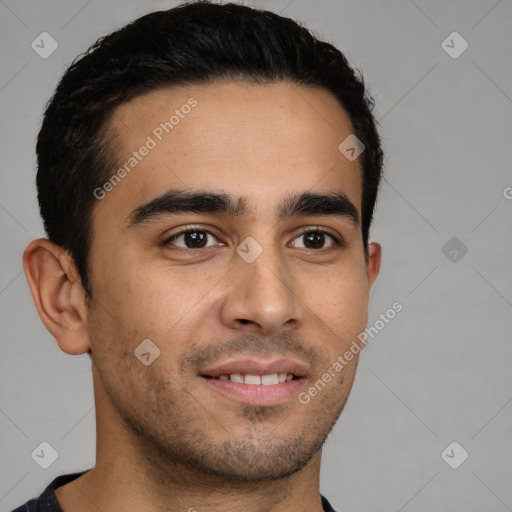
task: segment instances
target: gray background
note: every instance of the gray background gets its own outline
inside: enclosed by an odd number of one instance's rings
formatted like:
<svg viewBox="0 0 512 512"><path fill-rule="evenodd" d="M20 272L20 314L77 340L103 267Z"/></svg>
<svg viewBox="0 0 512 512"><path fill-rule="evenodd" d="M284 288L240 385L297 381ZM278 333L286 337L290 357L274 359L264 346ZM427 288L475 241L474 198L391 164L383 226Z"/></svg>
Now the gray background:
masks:
<svg viewBox="0 0 512 512"><path fill-rule="evenodd" d="M253 0L252 4L300 20L345 52L351 63L360 68L374 96L386 153L386 171L371 238L383 244L383 268L371 294L370 325L397 300L404 309L373 339L363 353L351 397L324 450L321 489L338 511L512 511L512 342L512 282L510 273L512 200L505 197L512 184L511 159L512 111L512 4L511 0L407 1ZM0 106L1 110L0 271L1 356L0 423L0 510L7 511L39 493L57 475L93 467L95 432L91 371L87 356L70 356L62 353L37 316L22 269L21 254L28 241L44 235L36 203L34 145L44 107L65 68L97 38L147 12L177 5L173 1L0 0ZM31 452L44 440L60 453L55 463L44 471L31 459ZM59 48L46 60L33 51L30 43L44 30L58 40ZM451 469L440 454L454 440L470 454L458 469ZM456 60L447 54L440 43L456 30L470 45ZM454 236L469 249L457 262L443 247ZM450 452L454 461L461 451Z"/></svg>

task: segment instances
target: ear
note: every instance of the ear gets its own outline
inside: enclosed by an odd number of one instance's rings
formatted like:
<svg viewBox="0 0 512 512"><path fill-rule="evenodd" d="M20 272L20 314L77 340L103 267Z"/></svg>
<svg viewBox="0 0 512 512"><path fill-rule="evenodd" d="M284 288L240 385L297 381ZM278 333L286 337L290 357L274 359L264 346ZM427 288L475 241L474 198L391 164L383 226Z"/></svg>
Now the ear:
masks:
<svg viewBox="0 0 512 512"><path fill-rule="evenodd" d="M87 329L87 315L86 296L72 258L68 251L46 239L38 239L32 241L26 248L23 254L23 266L33 299L39 315L43 323L56 340L62 351L69 354L81 354L87 352L91 349Z"/></svg>
<svg viewBox="0 0 512 512"><path fill-rule="evenodd" d="M368 246L367 277L370 289L377 278L380 269L382 249L379 243L371 242Z"/></svg>

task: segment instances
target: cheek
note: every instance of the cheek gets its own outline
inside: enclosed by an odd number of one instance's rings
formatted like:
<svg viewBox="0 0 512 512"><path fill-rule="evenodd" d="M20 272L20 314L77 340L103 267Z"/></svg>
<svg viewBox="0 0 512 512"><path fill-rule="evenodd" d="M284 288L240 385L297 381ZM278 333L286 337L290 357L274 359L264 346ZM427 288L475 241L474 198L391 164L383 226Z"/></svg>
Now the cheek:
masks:
<svg viewBox="0 0 512 512"><path fill-rule="evenodd" d="M104 267L105 284L99 291L99 301L112 312L116 319L131 335L134 340L149 338L161 343L166 343L171 336L175 340L179 331L189 325L199 312L204 316L205 308L212 307L209 292L222 277L221 268L204 270L192 266L186 267L173 266L164 260L157 262L142 258L131 258L118 258L116 266ZM112 278L115 272L116 278Z"/></svg>
<svg viewBox="0 0 512 512"><path fill-rule="evenodd" d="M158 327L161 322L167 322L170 326L173 319L168 316L173 307L169 302L175 297L172 290L161 280L156 279L147 271L147 264L139 263L122 255L113 255L108 260L104 259L103 265L97 258L95 263L97 270L94 277L93 301L96 302L99 316L106 316L102 321L105 329L109 323L109 330L116 330L120 336L130 338L132 344L138 339L151 338L151 334L159 331Z"/></svg>
<svg viewBox="0 0 512 512"><path fill-rule="evenodd" d="M308 289L314 293L322 305L329 310L343 310L355 314L362 312L367 304L369 291L365 273L365 269L364 264L356 261L352 262L348 261L338 265L334 265L328 268L324 268L315 273L304 273L304 279L309 281Z"/></svg>
<svg viewBox="0 0 512 512"><path fill-rule="evenodd" d="M334 270L319 278L315 279L313 289L304 302L313 310L333 340L331 347L335 352L344 351L345 347L351 343L366 326L368 313L368 288L363 267L354 266L349 269L347 268Z"/></svg>

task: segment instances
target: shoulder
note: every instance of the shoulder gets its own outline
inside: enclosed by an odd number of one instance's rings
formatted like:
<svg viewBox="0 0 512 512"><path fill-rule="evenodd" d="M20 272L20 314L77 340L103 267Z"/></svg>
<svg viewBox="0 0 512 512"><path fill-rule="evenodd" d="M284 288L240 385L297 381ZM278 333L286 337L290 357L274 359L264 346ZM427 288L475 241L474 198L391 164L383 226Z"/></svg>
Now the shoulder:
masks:
<svg viewBox="0 0 512 512"><path fill-rule="evenodd" d="M64 474L57 477L45 488L41 495L28 501L11 512L62 512L55 495L55 490L59 487L66 484L79 477L89 470L70 474Z"/></svg>
<svg viewBox="0 0 512 512"><path fill-rule="evenodd" d="M321 496L322 505L324 512L336 512L327 499L322 495Z"/></svg>

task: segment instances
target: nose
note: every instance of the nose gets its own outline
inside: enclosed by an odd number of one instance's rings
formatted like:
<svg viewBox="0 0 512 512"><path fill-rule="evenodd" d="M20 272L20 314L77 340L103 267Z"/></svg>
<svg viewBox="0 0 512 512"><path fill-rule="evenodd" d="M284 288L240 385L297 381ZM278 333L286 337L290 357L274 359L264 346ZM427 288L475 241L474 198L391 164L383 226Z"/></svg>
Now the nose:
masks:
<svg viewBox="0 0 512 512"><path fill-rule="evenodd" d="M230 328L258 334L262 336L270 336L279 331L298 328L303 322L304 306L300 299L301 293L299 280L292 278L291 273L276 250L267 247L258 258L249 264L236 254L233 270L229 274L230 283L222 302L220 312L223 324Z"/></svg>

